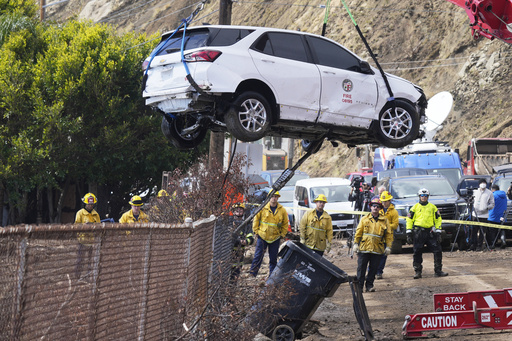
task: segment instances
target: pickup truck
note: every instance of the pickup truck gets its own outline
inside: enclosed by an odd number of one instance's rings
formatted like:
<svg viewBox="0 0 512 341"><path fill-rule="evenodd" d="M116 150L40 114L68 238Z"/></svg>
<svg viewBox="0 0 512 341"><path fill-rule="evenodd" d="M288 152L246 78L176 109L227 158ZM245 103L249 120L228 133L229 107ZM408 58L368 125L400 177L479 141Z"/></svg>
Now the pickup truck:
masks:
<svg viewBox="0 0 512 341"><path fill-rule="evenodd" d="M443 220L458 220L461 213L465 212L467 204L465 200L459 196L448 180L443 175L417 175L392 178L390 177L380 180L377 184L377 188L383 186L390 192L393 197L392 202L400 217L399 222L399 226L394 234L394 240L391 248L393 253L400 253L406 241L406 222L405 218L410 208L419 201L418 193L419 189L424 188L428 189L430 193L429 201L437 206ZM448 248L455 239L459 225L442 221L443 234L442 232L443 240L442 244L443 248ZM463 233L459 233L459 238L464 237Z"/></svg>

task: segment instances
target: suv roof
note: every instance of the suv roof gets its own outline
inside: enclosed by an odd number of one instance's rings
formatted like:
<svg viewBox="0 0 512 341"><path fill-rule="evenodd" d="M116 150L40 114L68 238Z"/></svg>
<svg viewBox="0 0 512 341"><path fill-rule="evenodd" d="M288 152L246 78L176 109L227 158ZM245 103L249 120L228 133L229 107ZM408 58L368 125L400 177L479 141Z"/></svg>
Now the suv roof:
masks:
<svg viewBox="0 0 512 341"><path fill-rule="evenodd" d="M313 187L317 186L336 185L350 185L351 182L347 179L334 177L316 177L318 178L313 178L305 179L297 181L296 186Z"/></svg>
<svg viewBox="0 0 512 341"><path fill-rule="evenodd" d="M394 168L386 170L382 171L377 172L377 179L380 180L387 177L400 177L404 176L421 175L426 175L428 174L427 170L419 168Z"/></svg>

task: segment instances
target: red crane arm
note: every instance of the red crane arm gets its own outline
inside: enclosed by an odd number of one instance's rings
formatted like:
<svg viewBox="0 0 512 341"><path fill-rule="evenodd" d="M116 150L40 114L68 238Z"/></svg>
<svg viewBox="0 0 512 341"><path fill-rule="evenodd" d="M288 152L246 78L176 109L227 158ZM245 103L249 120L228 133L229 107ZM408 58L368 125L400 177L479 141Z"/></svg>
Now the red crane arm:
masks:
<svg viewBox="0 0 512 341"><path fill-rule="evenodd" d="M495 38L499 39L509 44L512 44L512 4L511 0L446 0L464 9L469 17L473 36L476 40L482 36L492 40Z"/></svg>

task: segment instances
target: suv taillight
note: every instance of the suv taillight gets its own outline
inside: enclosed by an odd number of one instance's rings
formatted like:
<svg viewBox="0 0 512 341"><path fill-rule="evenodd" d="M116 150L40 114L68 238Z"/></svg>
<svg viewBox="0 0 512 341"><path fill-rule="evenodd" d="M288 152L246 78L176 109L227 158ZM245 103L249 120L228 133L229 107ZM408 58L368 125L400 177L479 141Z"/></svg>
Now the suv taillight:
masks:
<svg viewBox="0 0 512 341"><path fill-rule="evenodd" d="M142 71L145 71L147 68L149 64L149 60L145 60L142 65Z"/></svg>
<svg viewBox="0 0 512 341"><path fill-rule="evenodd" d="M184 56L184 60L187 62L212 62L216 60L222 53L223 52L212 50L201 50L203 51L199 51L188 54Z"/></svg>

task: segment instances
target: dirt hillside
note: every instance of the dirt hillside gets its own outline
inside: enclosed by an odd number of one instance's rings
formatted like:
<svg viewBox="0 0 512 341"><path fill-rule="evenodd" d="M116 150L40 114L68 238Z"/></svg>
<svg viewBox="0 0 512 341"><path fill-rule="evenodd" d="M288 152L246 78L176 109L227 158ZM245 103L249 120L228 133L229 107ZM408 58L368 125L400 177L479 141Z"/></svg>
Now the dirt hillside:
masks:
<svg viewBox="0 0 512 341"><path fill-rule="evenodd" d="M511 46L500 41L483 39L476 41L471 37L468 17L462 9L444 0L413 2L398 0L350 0L345 2L379 60L385 70L412 81L424 88L428 98L441 91L449 91L454 97L454 107L437 138L448 142L464 154L468 140L477 137L511 137L512 127L511 104L509 100L510 87L507 78L510 70ZM182 0L152 0L148 1L126 0L71 0L46 8L45 20L61 21L73 17L116 25L119 31L162 32L175 28L180 20L190 14L199 2ZM287 1L267 0L263 1L236 1L232 7L232 24L276 27L320 33L326 16L325 1ZM336 149L326 144L319 153L305 163L302 168L314 176L341 175L358 168L354 150L342 145ZM328 17L326 36L341 43L372 63L365 48L340 0L332 0ZM219 1L209 1L196 18L194 24L208 23L217 24Z"/></svg>

